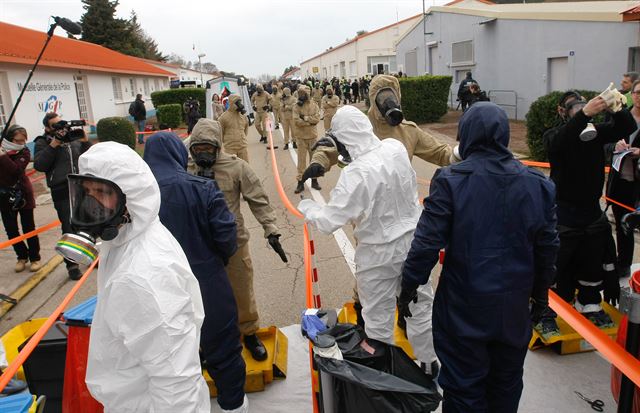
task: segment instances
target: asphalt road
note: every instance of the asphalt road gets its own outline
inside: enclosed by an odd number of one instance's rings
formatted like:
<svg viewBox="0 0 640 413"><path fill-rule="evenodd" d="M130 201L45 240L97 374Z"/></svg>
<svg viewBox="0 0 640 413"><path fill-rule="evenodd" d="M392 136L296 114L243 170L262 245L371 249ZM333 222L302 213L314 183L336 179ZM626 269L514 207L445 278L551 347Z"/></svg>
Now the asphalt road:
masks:
<svg viewBox="0 0 640 413"><path fill-rule="evenodd" d="M271 167L271 159L265 145L260 143L255 128L251 126L249 137L250 164L260 178L277 213L278 225L282 234L281 242L290 260L286 264L271 250L263 236L262 228L252 215L246 204L242 203L242 210L251 235L250 245L255 273L255 290L262 326L274 325L281 327L299 323L301 311L305 308L305 281L304 277L302 221L289 213L278 196ZM590 412L588 405L576 398L572 390L578 390L589 397L603 399L606 404L605 411L615 411L609 388L609 364L596 353L591 353L560 357L547 350L528 353L525 369L525 387L520 410L524 412ZM354 279L339 244L346 244L346 240L336 241L335 237L314 231L322 303L324 308L338 308L351 299ZM64 265L60 265L15 307L0 320L0 335L14 326L31 318L48 316L59 304L75 283L68 280ZM278 167L286 194L295 206L301 197L294 194L296 169L291 151L284 151L280 130L274 130ZM25 274L13 274L15 259L10 248L0 251L0 292L10 293L12 285L19 285L21 277L29 277ZM413 164L418 176L419 198L427 194L429 180L437 167L415 158ZM319 194L328 201L331 188L335 185L340 172L340 168L333 168L320 182L323 189L314 195L307 188L303 195L317 199ZM96 277L93 273L70 304L75 305L96 294ZM46 202L36 210L36 223L41 226L56 217L53 206ZM59 234L58 229L42 236L44 260L52 256L53 244ZM346 239L353 241L349 228L345 227ZM321 136L322 130L321 123L318 128Z"/></svg>

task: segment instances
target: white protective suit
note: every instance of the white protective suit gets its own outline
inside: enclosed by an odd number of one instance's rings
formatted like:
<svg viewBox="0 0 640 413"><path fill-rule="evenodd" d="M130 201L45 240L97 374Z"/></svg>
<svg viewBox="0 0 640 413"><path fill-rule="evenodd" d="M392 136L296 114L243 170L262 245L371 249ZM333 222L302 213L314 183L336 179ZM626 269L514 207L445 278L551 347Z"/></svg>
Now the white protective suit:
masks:
<svg viewBox="0 0 640 413"><path fill-rule="evenodd" d="M400 289L401 267L407 256L421 211L417 196L416 174L411 165L405 147L396 139L379 140L373 133L372 126L367 116L353 106L344 106L338 110L331 123L331 130L336 137L347 149L353 160L342 172L326 206L321 206L311 200L302 200L298 207L306 220L324 233L329 234L349 223L355 224L354 235L357 241L355 256L357 286L367 335L371 338L393 344L394 319L396 307L396 296ZM428 363L435 360L431 330L431 300L425 299L432 294L430 285L426 284L419 289L420 300L410 308L414 316L406 321L410 341L419 360Z"/></svg>
<svg viewBox="0 0 640 413"><path fill-rule="evenodd" d="M205 317L198 283L180 246L171 234L159 221L160 191L153 174L141 157L127 146L112 142L104 142L93 146L79 158L79 171L112 181L119 186L126 196L126 206L132 221L122 226L117 237L111 241L103 241L100 247L100 264L98 272L98 300L92 324L86 379L87 386L94 398L104 405L104 413L153 412L185 412L210 413L209 391L202 374L199 356L200 328Z"/></svg>

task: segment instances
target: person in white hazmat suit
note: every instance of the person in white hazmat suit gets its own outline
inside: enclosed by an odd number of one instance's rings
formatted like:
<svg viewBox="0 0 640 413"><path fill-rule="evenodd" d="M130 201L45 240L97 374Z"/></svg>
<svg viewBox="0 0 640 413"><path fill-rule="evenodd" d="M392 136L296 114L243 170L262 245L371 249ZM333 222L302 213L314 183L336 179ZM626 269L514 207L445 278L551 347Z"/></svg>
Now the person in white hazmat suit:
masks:
<svg viewBox="0 0 640 413"><path fill-rule="evenodd" d="M209 391L202 374L199 355L200 329L205 315L198 283L179 244L159 220L160 192L153 174L141 157L127 146L113 142L95 144L79 158L79 174L68 177L71 203L71 217L76 239L85 238L91 249L99 237L103 241L99 248L100 264L97 277L98 299L91 330L86 377L87 386L94 398L103 404L105 413L152 412L156 413L181 412L210 413Z"/></svg>
<svg viewBox="0 0 640 413"><path fill-rule="evenodd" d="M344 157L347 151L352 160L343 170L327 204L323 207L311 200L302 200L297 207L308 222L324 233L330 234L349 222L354 225L354 236L357 241L355 256L357 289L362 305L362 316L365 322L365 330L368 337L393 344L394 319L396 308L396 297L399 292L402 264L408 253L421 212L417 194L416 174L412 167L405 146L396 139L379 140L374 134L371 123L367 116L353 106L344 106L338 110L332 120L329 138L333 140ZM431 330L431 300L424 299L410 304L413 317L407 320L407 334L416 356L423 364L423 368L434 376L437 365ZM426 284L419 289L420 296L433 297L431 284Z"/></svg>

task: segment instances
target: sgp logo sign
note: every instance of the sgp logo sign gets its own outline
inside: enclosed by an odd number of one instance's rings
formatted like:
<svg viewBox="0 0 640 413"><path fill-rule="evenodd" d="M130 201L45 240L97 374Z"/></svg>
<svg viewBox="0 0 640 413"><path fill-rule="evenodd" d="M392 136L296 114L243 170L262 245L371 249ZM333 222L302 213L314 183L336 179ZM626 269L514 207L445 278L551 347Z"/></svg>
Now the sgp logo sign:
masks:
<svg viewBox="0 0 640 413"><path fill-rule="evenodd" d="M55 95L51 95L49 98L42 102L38 102L38 107L40 112L48 113L49 112L54 112L59 113L62 107L62 100Z"/></svg>

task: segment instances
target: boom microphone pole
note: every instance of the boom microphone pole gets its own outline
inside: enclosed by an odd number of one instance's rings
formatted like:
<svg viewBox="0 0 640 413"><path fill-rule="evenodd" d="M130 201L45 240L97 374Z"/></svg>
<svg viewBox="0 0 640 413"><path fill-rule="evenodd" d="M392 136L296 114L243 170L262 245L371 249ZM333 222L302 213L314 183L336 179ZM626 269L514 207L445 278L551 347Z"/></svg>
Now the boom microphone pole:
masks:
<svg viewBox="0 0 640 413"><path fill-rule="evenodd" d="M68 33L72 35L81 35L82 29L80 25L66 18L53 16L54 22L50 27L47 33L47 38L42 49L39 54L33 66L30 70L26 81L6 122L2 131L2 135L0 137L0 145L6 137L8 126L10 125L23 96L38 65L40 60L52 37L57 26L61 27Z"/></svg>

